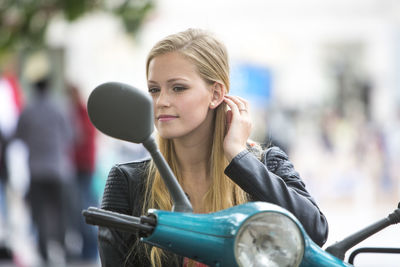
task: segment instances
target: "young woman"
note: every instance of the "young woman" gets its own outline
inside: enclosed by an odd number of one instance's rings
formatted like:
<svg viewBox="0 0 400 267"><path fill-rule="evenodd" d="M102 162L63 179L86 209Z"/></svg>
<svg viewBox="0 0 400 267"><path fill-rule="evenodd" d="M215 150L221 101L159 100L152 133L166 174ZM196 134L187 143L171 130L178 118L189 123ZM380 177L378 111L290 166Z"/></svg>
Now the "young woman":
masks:
<svg viewBox="0 0 400 267"><path fill-rule="evenodd" d="M293 213L301 222L312 239L318 244L322 246L327 239L328 229L327 221L310 195L306 190L303 182L283 151L276 147L271 147L263 151L258 145L248 141L251 131L249 103L240 97L228 95L229 89L229 68L227 52L223 44L205 31L193 29L168 36L156 44L149 53L146 66L148 90L154 101L154 122L158 132L160 149L189 198L195 213L205 213L217 211L250 201L264 201L279 205ZM102 208L109 210L136 216L146 213L148 208L171 210L171 198L160 176L151 160L116 165L110 171L103 197ZM111 229L99 227L99 250L103 266L199 266L198 263L140 243L137 235Z"/></svg>

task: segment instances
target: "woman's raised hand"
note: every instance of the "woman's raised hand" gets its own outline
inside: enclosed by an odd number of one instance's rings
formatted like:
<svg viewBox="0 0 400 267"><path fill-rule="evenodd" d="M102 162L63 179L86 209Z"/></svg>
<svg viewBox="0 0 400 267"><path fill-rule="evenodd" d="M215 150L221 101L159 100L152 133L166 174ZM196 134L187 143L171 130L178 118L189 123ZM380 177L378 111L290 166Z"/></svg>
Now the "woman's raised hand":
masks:
<svg viewBox="0 0 400 267"><path fill-rule="evenodd" d="M242 98L237 96L233 96L225 95L224 101L230 108L227 112L227 133L224 139L223 147L224 147L225 156L228 160L230 162L235 156L246 148L246 143L250 135L252 126L251 121L248 101Z"/></svg>

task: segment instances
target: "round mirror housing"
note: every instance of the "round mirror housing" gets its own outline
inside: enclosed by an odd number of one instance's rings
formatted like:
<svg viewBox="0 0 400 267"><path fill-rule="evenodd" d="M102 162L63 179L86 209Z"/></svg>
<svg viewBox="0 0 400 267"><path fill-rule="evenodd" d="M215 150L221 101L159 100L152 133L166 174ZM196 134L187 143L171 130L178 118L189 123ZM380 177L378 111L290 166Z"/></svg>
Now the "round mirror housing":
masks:
<svg viewBox="0 0 400 267"><path fill-rule="evenodd" d="M91 93L87 103L89 118L96 128L105 134L115 138L130 142L138 143L142 143L152 134L154 129L153 120L153 105L151 97L145 92L127 84L115 82L107 82L96 87Z"/></svg>

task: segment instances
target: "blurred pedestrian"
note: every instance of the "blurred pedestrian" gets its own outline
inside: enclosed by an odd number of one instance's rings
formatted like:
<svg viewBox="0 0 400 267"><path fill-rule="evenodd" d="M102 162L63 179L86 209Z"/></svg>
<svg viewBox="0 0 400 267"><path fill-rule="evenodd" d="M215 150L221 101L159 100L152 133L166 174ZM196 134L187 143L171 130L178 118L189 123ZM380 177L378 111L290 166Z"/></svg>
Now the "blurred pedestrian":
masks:
<svg viewBox="0 0 400 267"><path fill-rule="evenodd" d="M13 64L6 64L2 70L2 73L0 79L0 252L0 259L4 255L3 251L8 251L11 245L11 236L10 209L10 202L8 198L11 186L10 185L11 176L10 172L10 162L8 161L9 153L9 148L11 144L11 139L14 134L19 115L22 108L22 96L17 76L15 75L14 66ZM8 253L7 256L11 256Z"/></svg>
<svg viewBox="0 0 400 267"><path fill-rule="evenodd" d="M80 201L79 211L86 209L90 206L98 206L98 202L96 199L92 185L95 168L96 154L95 128L90 121L87 111L86 106L78 89L75 85L69 84L68 87L68 92L71 100L72 116L75 131L74 150L74 161ZM82 248L81 258L86 261L93 261L97 259L97 228L85 223L83 216L80 216L80 233L83 241Z"/></svg>
<svg viewBox="0 0 400 267"><path fill-rule="evenodd" d="M8 168L6 162L6 149L8 141L7 140L3 133L2 129L0 127L0 225L5 229L4 225L8 223L6 222L7 218L7 209L6 192L6 188L8 181Z"/></svg>
<svg viewBox="0 0 400 267"><path fill-rule="evenodd" d="M63 187L71 177L71 157L70 153L72 139L71 126L57 103L51 98L48 78L44 78L34 83L33 88L35 92L34 97L30 104L22 111L17 124L16 137L22 140L27 146L29 153L30 184L27 196L28 203L31 209L33 223L35 224L38 236L38 245L40 256L44 262L58 266L65 264L65 223L64 210L65 208Z"/></svg>

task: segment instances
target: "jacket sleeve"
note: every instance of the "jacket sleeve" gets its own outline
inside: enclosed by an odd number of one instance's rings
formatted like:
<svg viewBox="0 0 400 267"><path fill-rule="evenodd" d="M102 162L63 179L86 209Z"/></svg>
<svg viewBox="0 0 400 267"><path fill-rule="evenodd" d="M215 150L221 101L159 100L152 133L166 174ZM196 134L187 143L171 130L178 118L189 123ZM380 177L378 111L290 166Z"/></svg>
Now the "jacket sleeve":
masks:
<svg viewBox="0 0 400 267"><path fill-rule="evenodd" d="M99 227L98 236L98 244L101 263L102 267L115 266L125 266L125 262L130 251L129 243L131 245L135 236L129 233L105 227ZM127 177L124 173L118 166L115 166L110 170L104 191L101 207L103 209L125 214L131 215L132 213L129 208L130 199L129 198Z"/></svg>
<svg viewBox="0 0 400 267"><path fill-rule="evenodd" d="M295 215L302 224L308 234L315 243L321 246L326 242L328 231L328 224L326 219L306 189L304 184L285 153L276 146L267 150L263 163L252 153L246 150L238 154L230 163L225 170L225 174L251 196L252 200L272 203L280 206L286 209Z"/></svg>

